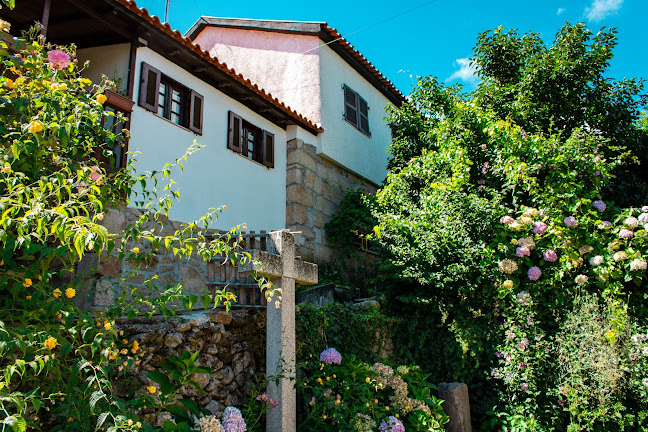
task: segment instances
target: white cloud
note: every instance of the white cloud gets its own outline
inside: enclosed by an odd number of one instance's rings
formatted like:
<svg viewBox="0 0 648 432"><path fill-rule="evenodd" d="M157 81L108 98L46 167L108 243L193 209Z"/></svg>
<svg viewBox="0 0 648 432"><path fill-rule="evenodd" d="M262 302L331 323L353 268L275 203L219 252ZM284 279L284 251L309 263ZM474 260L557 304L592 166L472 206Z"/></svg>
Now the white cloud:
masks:
<svg viewBox="0 0 648 432"><path fill-rule="evenodd" d="M565 9L563 8L558 8L557 13L557 15L560 15L565 12Z"/></svg>
<svg viewBox="0 0 648 432"><path fill-rule="evenodd" d="M622 5L624 0L594 0L591 6L585 9L585 14L587 19L596 22L600 21L611 15L615 14L620 9Z"/></svg>
<svg viewBox="0 0 648 432"><path fill-rule="evenodd" d="M455 66L460 67L452 75L445 80L445 82L460 80L465 82L472 83L476 82L479 79L476 75L476 69L471 66L469 58L460 58L455 61Z"/></svg>

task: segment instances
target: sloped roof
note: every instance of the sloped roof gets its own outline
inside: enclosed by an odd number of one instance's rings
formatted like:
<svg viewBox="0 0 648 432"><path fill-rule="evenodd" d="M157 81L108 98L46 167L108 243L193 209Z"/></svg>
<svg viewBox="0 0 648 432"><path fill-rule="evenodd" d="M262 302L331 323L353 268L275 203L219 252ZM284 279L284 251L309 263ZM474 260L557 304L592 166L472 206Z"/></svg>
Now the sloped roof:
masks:
<svg viewBox="0 0 648 432"><path fill-rule="evenodd" d="M203 16L184 34L192 40L206 27L219 27L307 35L314 35L318 37L324 42L361 75L392 102L397 106L406 101L405 96L370 62L343 37L333 28L324 22L284 21L228 18L210 17Z"/></svg>
<svg viewBox="0 0 648 432"><path fill-rule="evenodd" d="M297 124L314 133L323 132L323 128L311 121L283 103L233 69L228 67L226 63L220 61L193 43L191 39L182 35L178 30L173 30L168 23L162 23L157 16L151 16L146 8L139 8L134 0L110 0L121 5L169 36L179 43L188 50L196 54L204 60L208 62L218 70L224 73L230 78L272 105L281 112L290 117ZM262 107L260 114L267 118L268 109ZM260 110L250 107L256 111Z"/></svg>

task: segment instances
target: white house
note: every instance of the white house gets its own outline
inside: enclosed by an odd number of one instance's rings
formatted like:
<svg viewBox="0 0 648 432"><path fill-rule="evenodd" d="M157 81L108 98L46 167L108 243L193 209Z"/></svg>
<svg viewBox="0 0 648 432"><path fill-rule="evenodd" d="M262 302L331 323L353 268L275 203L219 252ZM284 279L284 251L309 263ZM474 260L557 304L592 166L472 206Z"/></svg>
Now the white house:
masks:
<svg viewBox="0 0 648 432"><path fill-rule="evenodd" d="M52 0L18 1L15 9L0 8L0 17L10 22L16 34L38 21L44 24L48 41L57 44L77 44L79 61L91 61L84 74L97 83L103 75L119 83L118 91L108 94L107 108L127 113L130 123L113 127L127 127L132 133L126 149L116 148L117 166L126 164L128 150L138 171L155 171L182 154L195 141L204 147L185 162L184 171L173 175L180 190L180 201L173 207L170 217L183 222L199 218L211 207L228 206L215 225L224 229L245 222L250 230L296 229L304 234L297 239L302 258L322 262L333 258L333 252L325 237L325 225L335 212L344 188L362 188L373 192L385 177L391 132L383 119L387 104L398 105L405 100L401 93L333 29L324 23L309 23L227 19L202 17L185 36L129 0L59 0L51 7Z"/></svg>
<svg viewBox="0 0 648 432"><path fill-rule="evenodd" d="M287 193L287 226L303 233L300 242L302 256L322 262L332 259L335 253L326 240L324 226L334 213L344 189L361 187L374 192L385 178L387 172L388 148L391 141L391 129L384 119L387 105L399 106L406 99L379 71L344 39L336 30L321 22L278 21L201 17L186 34L192 40L212 55L231 65L310 119L323 127L325 133L289 141Z"/></svg>

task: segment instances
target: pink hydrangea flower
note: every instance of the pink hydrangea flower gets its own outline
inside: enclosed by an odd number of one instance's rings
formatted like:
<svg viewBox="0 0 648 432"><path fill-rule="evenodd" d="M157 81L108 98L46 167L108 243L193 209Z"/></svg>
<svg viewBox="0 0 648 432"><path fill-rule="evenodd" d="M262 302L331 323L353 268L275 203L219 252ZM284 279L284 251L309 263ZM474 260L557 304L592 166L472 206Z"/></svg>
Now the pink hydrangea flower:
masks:
<svg viewBox="0 0 648 432"><path fill-rule="evenodd" d="M326 364L340 364L342 359L341 354L334 348L330 348L328 349L323 351L320 355L320 361Z"/></svg>
<svg viewBox="0 0 648 432"><path fill-rule="evenodd" d="M535 281L539 279L542 273L539 267L536 266L532 267L528 270L528 276L529 280Z"/></svg>
<svg viewBox="0 0 648 432"><path fill-rule="evenodd" d="M604 221L598 226L601 228L607 228L613 226L613 224L609 221Z"/></svg>
<svg viewBox="0 0 648 432"><path fill-rule="evenodd" d="M606 209L606 205L603 201L599 200L597 200L593 202L593 207L597 209L600 212L604 212Z"/></svg>
<svg viewBox="0 0 648 432"><path fill-rule="evenodd" d="M548 249L547 251L543 252L543 257L544 261L549 262L554 262L558 259L557 254L553 249Z"/></svg>
<svg viewBox="0 0 648 432"><path fill-rule="evenodd" d="M565 225L569 228L573 228L577 226L578 224L578 223L575 217L571 216L567 217L564 220Z"/></svg>
<svg viewBox="0 0 648 432"><path fill-rule="evenodd" d="M622 238L630 238L634 237L634 232L630 230L626 229L621 229L619 233L619 236Z"/></svg>
<svg viewBox="0 0 648 432"><path fill-rule="evenodd" d="M644 224L648 223L648 213L643 213L638 217L638 221Z"/></svg>
<svg viewBox="0 0 648 432"><path fill-rule="evenodd" d="M542 235L546 232L547 228L547 225L544 223L540 221L536 221L535 223L534 221L534 226L533 231L535 234Z"/></svg>
<svg viewBox="0 0 648 432"><path fill-rule="evenodd" d="M529 256L530 254L530 252L528 248L524 246L520 247L519 246L516 250L516 255L519 257Z"/></svg>
<svg viewBox="0 0 648 432"><path fill-rule="evenodd" d="M222 419L222 426L226 432L245 432L247 428L241 412L240 410L234 407L228 406L230 407L225 408Z"/></svg>
<svg viewBox="0 0 648 432"><path fill-rule="evenodd" d="M509 224L514 222L514 219L510 216L506 215L508 216L503 216L500 220L501 223L504 224Z"/></svg>
<svg viewBox="0 0 648 432"><path fill-rule="evenodd" d="M69 66L70 62L70 56L62 50L56 49L48 52L48 59L50 66L53 70L62 70Z"/></svg>
<svg viewBox="0 0 648 432"><path fill-rule="evenodd" d="M641 210L643 211L641 212L648 213L648 206L643 206Z"/></svg>

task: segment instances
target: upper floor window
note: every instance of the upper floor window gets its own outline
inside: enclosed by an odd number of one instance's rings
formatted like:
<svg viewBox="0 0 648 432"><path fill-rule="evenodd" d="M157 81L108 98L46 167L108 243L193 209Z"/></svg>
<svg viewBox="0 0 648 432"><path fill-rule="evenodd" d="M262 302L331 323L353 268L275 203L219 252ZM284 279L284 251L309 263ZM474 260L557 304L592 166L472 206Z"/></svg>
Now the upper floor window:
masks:
<svg viewBox="0 0 648 432"><path fill-rule="evenodd" d="M274 168L274 135L267 131L265 131L243 119L238 115L230 111L228 118L228 148L240 154L244 157L262 164L270 168Z"/></svg>
<svg viewBox="0 0 648 432"><path fill-rule="evenodd" d="M189 129L198 134L202 135L202 116L204 97L198 93L186 87L162 73L157 69L146 63L142 62L139 105L178 125Z"/></svg>
<svg viewBox="0 0 648 432"><path fill-rule="evenodd" d="M347 86L343 85L345 109L344 114L345 120L365 134L369 136L371 135L369 130L368 113L369 108L367 102L356 92Z"/></svg>

